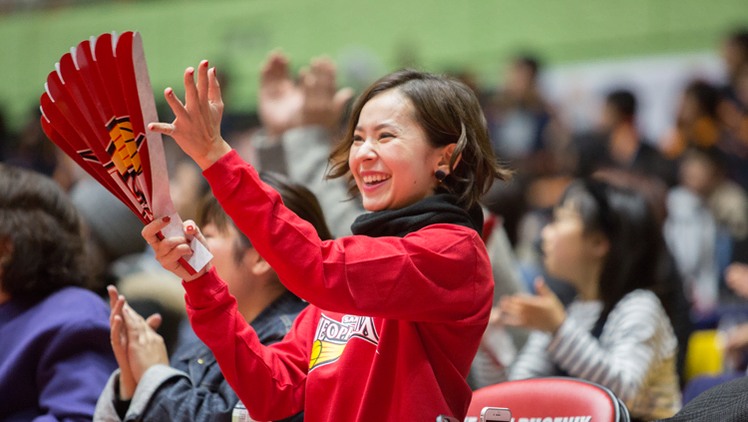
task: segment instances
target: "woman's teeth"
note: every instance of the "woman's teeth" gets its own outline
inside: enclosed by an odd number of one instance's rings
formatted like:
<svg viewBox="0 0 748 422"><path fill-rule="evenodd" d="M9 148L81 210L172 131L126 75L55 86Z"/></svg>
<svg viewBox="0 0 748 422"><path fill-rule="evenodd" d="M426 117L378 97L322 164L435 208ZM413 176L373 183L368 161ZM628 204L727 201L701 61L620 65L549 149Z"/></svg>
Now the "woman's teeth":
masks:
<svg viewBox="0 0 748 422"><path fill-rule="evenodd" d="M390 177L389 175L385 175L381 174L379 175L373 175L365 176L364 175L363 180L365 184L373 184L389 179Z"/></svg>

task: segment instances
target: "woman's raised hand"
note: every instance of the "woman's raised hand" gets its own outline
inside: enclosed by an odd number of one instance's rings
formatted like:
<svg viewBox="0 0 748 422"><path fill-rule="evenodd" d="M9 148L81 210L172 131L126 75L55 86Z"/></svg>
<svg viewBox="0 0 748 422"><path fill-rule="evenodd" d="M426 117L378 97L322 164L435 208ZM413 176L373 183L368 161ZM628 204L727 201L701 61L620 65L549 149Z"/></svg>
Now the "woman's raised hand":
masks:
<svg viewBox="0 0 748 422"><path fill-rule="evenodd" d="M184 236L159 239L159 232L169 224L169 217L165 217L155 220L144 227L141 233L146 242L154 248L156 260L161 264L163 268L173 273L186 281L191 281L205 274L212 266L210 263L197 273L191 274L180 264L179 259L183 257L186 259L192 254L189 244L191 239L196 236L201 243L206 244L205 240L201 233L193 221L188 220L183 223Z"/></svg>
<svg viewBox="0 0 748 422"><path fill-rule="evenodd" d="M195 68L186 68L184 77L185 93L185 104L178 99L171 88L165 89L165 97L175 116L175 120L171 123L150 123L147 129L172 137L184 152L190 156L204 171L231 150L230 146L224 141L220 134L220 125L224 105L216 75L215 68L208 70L208 60L203 60L197 68L197 85L194 79Z"/></svg>

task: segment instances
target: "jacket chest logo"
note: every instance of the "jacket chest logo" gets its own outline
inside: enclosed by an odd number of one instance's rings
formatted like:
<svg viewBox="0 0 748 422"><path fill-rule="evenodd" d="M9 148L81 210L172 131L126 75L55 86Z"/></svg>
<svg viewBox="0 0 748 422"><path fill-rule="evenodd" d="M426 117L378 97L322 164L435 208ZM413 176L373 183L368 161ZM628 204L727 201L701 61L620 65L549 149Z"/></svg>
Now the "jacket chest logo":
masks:
<svg viewBox="0 0 748 422"><path fill-rule="evenodd" d="M309 367L310 372L314 369L337 361L340 357L349 341L353 339L359 339L369 342L375 346L378 345L379 337L371 317L364 317L349 315L345 315L340 322L321 314L315 334L312 352Z"/></svg>

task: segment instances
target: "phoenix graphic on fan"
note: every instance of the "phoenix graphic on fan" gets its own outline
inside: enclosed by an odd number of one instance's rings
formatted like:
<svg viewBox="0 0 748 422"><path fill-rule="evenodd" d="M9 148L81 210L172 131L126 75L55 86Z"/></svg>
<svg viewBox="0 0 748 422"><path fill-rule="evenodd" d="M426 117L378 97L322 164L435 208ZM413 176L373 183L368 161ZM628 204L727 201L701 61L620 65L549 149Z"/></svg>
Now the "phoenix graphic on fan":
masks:
<svg viewBox="0 0 748 422"><path fill-rule="evenodd" d="M314 338L314 342L309 367L310 372L314 369L334 362L338 360L342 354L348 342L353 339L359 339L369 342L374 345L378 345L379 337L371 317L364 317L349 315L344 315L341 322L321 314L317 329Z"/></svg>
<svg viewBox="0 0 748 422"><path fill-rule="evenodd" d="M109 133L111 140L106 149L107 154L111 157L124 181L138 200L139 203L143 208L144 217L146 214L152 218L151 211L148 205L147 199L138 184L138 175L142 174L142 169L141 160L138 151L145 137L142 133L135 137L132 125L129 117L125 116L120 118L112 118L109 122L106 127Z"/></svg>

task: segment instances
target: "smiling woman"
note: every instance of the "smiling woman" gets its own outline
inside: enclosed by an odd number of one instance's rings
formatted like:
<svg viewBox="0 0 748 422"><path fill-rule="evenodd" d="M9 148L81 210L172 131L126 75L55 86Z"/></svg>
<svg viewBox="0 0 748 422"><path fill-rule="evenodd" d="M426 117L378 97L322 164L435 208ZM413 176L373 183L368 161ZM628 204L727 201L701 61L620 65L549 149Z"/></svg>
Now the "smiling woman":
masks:
<svg viewBox="0 0 748 422"><path fill-rule="evenodd" d="M150 129L169 134L202 168L220 204L259 253L275 269L285 287L310 303L282 342L265 348L237 311L236 302L213 268L189 276L176 260L189 252L186 237L201 234L190 224L184 236L159 240L156 235L165 224L158 220L146 227L142 235L152 244L162 265L185 279L188 313L196 334L211 348L225 375L254 420L277 420L304 410L306 421L433 421L440 413L464 419L472 395L465 379L488 321L493 295L492 269L481 237L483 217L477 200L495 179L508 176L496 163L476 95L461 83L435 75L407 70L387 75L369 88L356 102L346 138L332 153L330 178L349 174L370 213L360 216L352 226L353 236L323 242L310 225L285 208L278 194L260 180L255 170L232 151L218 133L222 104L215 74L204 61L199 67L197 86L191 68L185 73L186 107L167 89L166 97L177 117L173 123L151 124Z"/></svg>
<svg viewBox="0 0 748 422"><path fill-rule="evenodd" d="M406 69L388 75L373 84L361 95L354 106L346 136L330 155L332 166L328 178L342 177L347 174L356 182L350 192L361 192L366 210L397 209L429 196L435 189L459 196L458 202L467 209L474 205L496 179L508 180L510 173L497 165L491 145L484 115L473 92L464 84L435 75ZM379 190L379 185L366 183L365 178L371 176L369 182L391 178L394 172L387 170L389 161L418 167L409 171L401 168L403 180L392 180L393 187ZM440 180L435 174L441 169L447 177ZM406 184L414 185L405 189Z"/></svg>

